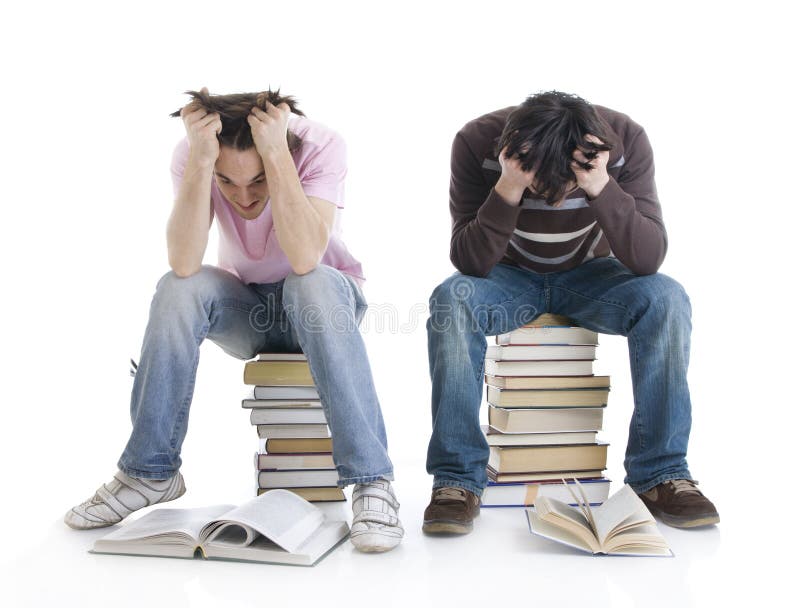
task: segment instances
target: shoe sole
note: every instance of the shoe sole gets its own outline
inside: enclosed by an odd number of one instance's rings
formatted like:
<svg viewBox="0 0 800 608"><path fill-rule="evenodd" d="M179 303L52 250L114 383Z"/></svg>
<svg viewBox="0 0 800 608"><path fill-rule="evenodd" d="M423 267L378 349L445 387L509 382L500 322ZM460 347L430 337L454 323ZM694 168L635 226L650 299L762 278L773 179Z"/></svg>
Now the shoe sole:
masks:
<svg viewBox="0 0 800 608"><path fill-rule="evenodd" d="M433 520L435 521L427 521L423 523L422 529L424 533L433 534L451 534L462 535L470 533L473 528L472 522L467 523L450 521Z"/></svg>
<svg viewBox="0 0 800 608"><path fill-rule="evenodd" d="M720 523L720 518L718 514L714 514L687 519L667 515L663 514L659 514L659 518L667 525L678 528L691 528L714 525Z"/></svg>

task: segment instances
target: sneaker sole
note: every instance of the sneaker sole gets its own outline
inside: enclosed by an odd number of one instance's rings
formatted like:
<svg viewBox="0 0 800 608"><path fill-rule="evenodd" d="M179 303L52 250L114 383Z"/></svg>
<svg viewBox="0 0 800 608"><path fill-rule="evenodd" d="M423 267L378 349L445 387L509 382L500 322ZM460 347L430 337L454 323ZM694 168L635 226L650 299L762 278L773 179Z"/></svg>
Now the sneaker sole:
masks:
<svg viewBox="0 0 800 608"><path fill-rule="evenodd" d="M714 525L720 522L720 518L718 514L711 514L698 517L694 517L690 519L671 516L662 513L657 516L666 524L672 527L681 528L691 528Z"/></svg>
<svg viewBox="0 0 800 608"><path fill-rule="evenodd" d="M474 527L472 522L467 523L450 521L433 520L435 521L427 521L423 523L422 529L424 533L433 534L456 534L461 535L470 533Z"/></svg>

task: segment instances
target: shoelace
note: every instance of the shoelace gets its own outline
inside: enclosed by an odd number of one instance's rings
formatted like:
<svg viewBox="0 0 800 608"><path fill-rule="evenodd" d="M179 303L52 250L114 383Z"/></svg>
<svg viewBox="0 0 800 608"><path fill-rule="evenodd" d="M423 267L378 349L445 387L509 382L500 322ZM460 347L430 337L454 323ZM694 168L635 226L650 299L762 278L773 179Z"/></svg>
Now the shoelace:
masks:
<svg viewBox="0 0 800 608"><path fill-rule="evenodd" d="M435 501L438 502L450 500L465 502L467 499L465 490L451 487L438 488L435 494Z"/></svg>
<svg viewBox="0 0 800 608"><path fill-rule="evenodd" d="M669 482L672 486L676 494L682 492L691 492L695 493L700 494L699 490L692 481L685 479L680 479L676 480L670 480Z"/></svg>

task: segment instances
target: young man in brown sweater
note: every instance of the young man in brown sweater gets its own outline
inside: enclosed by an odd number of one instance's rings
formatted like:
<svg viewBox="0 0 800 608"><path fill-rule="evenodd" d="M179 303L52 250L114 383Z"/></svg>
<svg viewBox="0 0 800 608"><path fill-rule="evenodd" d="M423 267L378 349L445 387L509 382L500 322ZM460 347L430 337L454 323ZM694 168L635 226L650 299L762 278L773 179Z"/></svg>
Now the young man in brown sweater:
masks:
<svg viewBox="0 0 800 608"><path fill-rule="evenodd" d="M686 378L691 328L689 299L680 284L657 271L666 253L667 239L655 186L652 150L644 130L627 116L560 91L532 95L524 103L483 115L464 126L456 136L452 147L450 201L452 219L451 259L458 271L435 289L431 297L428 326L433 426L426 468L434 477L432 499L423 516L425 533L468 533L471 529L487 479L485 471L490 450L479 426L486 336L508 332L547 312L563 315L591 330L628 337L634 405L625 460L626 480L650 509L666 523L680 528L707 525L720 521L714 505L698 490L687 468L686 453L691 423L691 402Z"/></svg>

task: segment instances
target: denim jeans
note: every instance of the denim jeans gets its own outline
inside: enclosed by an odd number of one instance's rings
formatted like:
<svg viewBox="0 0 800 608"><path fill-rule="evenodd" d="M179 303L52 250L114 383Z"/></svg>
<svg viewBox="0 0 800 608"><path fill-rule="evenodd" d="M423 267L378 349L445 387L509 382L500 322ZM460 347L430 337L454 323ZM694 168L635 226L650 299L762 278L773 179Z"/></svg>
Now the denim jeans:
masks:
<svg viewBox="0 0 800 608"><path fill-rule="evenodd" d="M434 487L459 486L480 495L487 482L486 471L489 449L479 424L487 336L508 332L547 312L565 315L583 327L602 333L627 336L634 401L625 460L626 481L636 492L643 492L666 480L691 477L685 460L691 424L691 405L687 379L691 326L691 310L688 296L677 282L663 274L636 276L614 258L597 258L568 271L541 274L509 265L497 264L485 279L456 273L435 289L430 300L431 315L427 324L432 396L433 429L428 451L427 471L434 476Z"/></svg>
<svg viewBox="0 0 800 608"><path fill-rule="evenodd" d="M291 274L283 281L267 284L243 284L237 277L216 267L204 266L197 274L181 279L171 271L159 281L153 300L131 398L132 434L118 464L127 475L148 479L165 479L175 474L181 465L180 451L187 429L201 343L207 337L235 357L246 360L263 351L306 353L333 439L333 459L338 472L340 486L383 478L393 479L393 466L388 456L385 429L362 336L357 328L368 306L361 291L353 279L328 266L321 265L306 275Z"/></svg>

